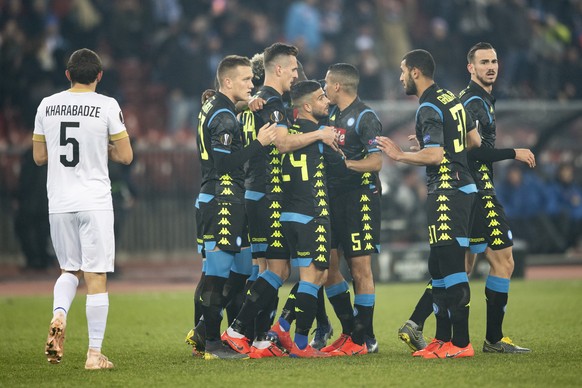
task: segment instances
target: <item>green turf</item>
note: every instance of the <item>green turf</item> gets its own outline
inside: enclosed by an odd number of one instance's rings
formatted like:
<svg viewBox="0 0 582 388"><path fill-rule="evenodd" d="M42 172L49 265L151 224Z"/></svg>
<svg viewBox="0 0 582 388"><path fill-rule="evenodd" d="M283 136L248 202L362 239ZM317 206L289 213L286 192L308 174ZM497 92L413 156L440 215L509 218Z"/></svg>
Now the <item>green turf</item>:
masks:
<svg viewBox="0 0 582 388"><path fill-rule="evenodd" d="M83 370L87 341L84 302L84 296L79 294L69 314L65 355L60 365L51 365L46 362L43 352L52 303L51 297L0 297L1 350L0 355L0 386L53 386L57 387L88 386L104 387L251 386L390 386L406 387L465 386L530 386L551 387L582 386L582 281L513 281L504 330L516 343L534 349L533 353L525 355L498 355L484 354L480 351L485 331L485 308L482 282L472 282L473 293L470 322L470 330L476 354L472 359L444 360L427 360L412 358L405 345L398 340L396 333L398 328L407 318L423 289L423 283L378 285L375 319L375 329L380 345L380 354L355 357L310 360L284 359L250 360L206 360L192 358L183 338L191 326L192 306L191 292L110 295L110 309L104 351L115 364L117 369L110 371L87 371ZM426 335L434 334L434 320L431 316L425 328ZM339 331L339 325L334 318L333 325ZM281 293L282 300L288 289Z"/></svg>

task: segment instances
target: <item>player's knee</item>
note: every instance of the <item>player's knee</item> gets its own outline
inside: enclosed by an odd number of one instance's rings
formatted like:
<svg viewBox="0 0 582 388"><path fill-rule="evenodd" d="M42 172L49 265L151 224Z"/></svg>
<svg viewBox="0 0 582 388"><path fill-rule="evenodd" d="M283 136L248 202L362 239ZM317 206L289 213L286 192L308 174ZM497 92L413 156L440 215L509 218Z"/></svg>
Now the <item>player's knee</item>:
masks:
<svg viewBox="0 0 582 388"><path fill-rule="evenodd" d="M503 275L508 278L512 275L515 266L511 247L496 251L494 250L489 250L486 255L486 256L493 271L497 274Z"/></svg>

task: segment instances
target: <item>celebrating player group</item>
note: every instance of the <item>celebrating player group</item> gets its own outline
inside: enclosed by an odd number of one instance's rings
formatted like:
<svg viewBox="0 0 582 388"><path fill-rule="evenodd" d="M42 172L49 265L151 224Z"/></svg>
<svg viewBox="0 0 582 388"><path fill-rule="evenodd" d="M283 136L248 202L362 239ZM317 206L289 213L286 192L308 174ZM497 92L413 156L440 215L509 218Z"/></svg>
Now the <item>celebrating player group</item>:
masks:
<svg viewBox="0 0 582 388"><path fill-rule="evenodd" d="M348 63L331 64L323 81L308 80L303 72L296 47L276 42L251 59L234 55L225 57L218 66L215 90L204 92L197 139L202 176L200 193L196 202L199 252L203 253L203 273L194 296L194 324L185 341L193 346L193 354L212 359L280 357L315 358L365 355L380 350L373 330L373 314L376 301L370 256L380 250L380 182L377 176L382 167L383 154L397 162L426 167L428 192L427 207L430 282L411 316L398 331L399 336L413 351L413 356L427 359L473 357L468 325L470 298L469 277L476 253L484 252L492 268L486 282L487 312L487 335L482 351L492 353L525 353L531 350L516 345L501 332L513 266L511 231L493 187L493 161L516 159L535 167L535 156L527 149L495 149L496 127L492 87L499 73L496 51L489 43L477 43L467 56L471 82L459 97L434 83L435 63L429 51L413 50L402 58L400 80L407 94L419 97L415 134L409 137L413 145L405 152L392 139L382 136L382 124L377 114L358 98L359 71ZM297 267L300 279L292 288L278 317L279 289L289 276L291 267ZM328 345L334 333L325 309L324 290L341 324L341 333ZM437 321L434 339L427 345L421 328L432 311ZM345 258L353 280L354 297L352 302L350 286L339 270L340 257ZM220 334L223 311L227 314L228 328ZM314 338L308 338L315 321ZM289 332L295 321L294 338Z"/></svg>
<svg viewBox="0 0 582 388"><path fill-rule="evenodd" d="M397 162L426 167L427 187L428 265L431 279L412 314L398 330L398 337L412 349L412 356L428 359L472 357L475 351L469 337L470 286L468 278L478 253L483 253L491 266L485 285L487 309L486 335L482 351L488 353L527 353L531 350L515 345L502 329L513 267L512 234L493 184L493 162L514 158L533 168L537 162L529 149L496 149L495 99L491 93L499 71L496 51L489 43L478 43L468 51L469 86L457 96L434 83L435 64L430 52L415 49L402 57L400 80L406 94L419 97L415 133L409 137L413 145L406 151L383 133L378 115L358 97L359 71L349 63L331 64L322 82L306 79L295 46L276 42L251 59L236 55L225 56L217 67L215 89L203 92L197 140L202 181L196 204L197 243L203 258L203 272L194 294L194 323L185 341L193 347L192 354L207 359L231 359L277 357L316 358L364 355L380 351L373 326L376 298L370 257L380 250L381 185L378 176L384 156ZM72 88L44 99L37 110L33 140L33 158L38 165L48 164L48 192L51 235L62 272L54 287L53 313L44 352L49 363L59 363L63 357L67 316L82 277L88 288L86 307L89 341L85 369L113 369L113 363L101 352L109 308L106 274L114 269L113 211L107 160L129 165L134 155L118 101L95 92L103 74L101 59L92 50L80 49L68 59L66 74ZM300 274L277 317L281 288L293 268ZM425 320L433 313L436 319L436 333L428 345L422 332ZM334 331L326 313L325 294L342 326ZM342 257L351 273L354 298L339 268ZM229 327L221 333L220 327L225 312Z"/></svg>

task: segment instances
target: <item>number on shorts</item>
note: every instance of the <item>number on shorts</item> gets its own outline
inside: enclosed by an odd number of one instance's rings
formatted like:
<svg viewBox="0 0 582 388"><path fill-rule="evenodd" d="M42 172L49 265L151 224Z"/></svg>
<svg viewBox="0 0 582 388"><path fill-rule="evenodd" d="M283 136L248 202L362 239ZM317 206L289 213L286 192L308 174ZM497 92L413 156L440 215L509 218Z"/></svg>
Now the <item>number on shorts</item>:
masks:
<svg viewBox="0 0 582 388"><path fill-rule="evenodd" d="M352 249L353 251L357 251L361 250L361 246L360 233L352 233L351 236L352 244L353 242Z"/></svg>
<svg viewBox="0 0 582 388"><path fill-rule="evenodd" d="M429 243L432 244L436 243L438 241L436 231L436 226L434 225L430 225L428 226L429 232Z"/></svg>

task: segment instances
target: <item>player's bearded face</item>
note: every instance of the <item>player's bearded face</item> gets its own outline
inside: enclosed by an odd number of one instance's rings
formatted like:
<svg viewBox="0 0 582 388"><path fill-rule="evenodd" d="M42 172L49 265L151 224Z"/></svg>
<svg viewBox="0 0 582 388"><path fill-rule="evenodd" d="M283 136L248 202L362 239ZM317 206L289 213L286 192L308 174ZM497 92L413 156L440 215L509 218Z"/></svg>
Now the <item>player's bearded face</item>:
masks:
<svg viewBox="0 0 582 388"><path fill-rule="evenodd" d="M474 62L472 63L475 74L475 76L480 83L485 86L490 86L494 84L496 80L498 74L498 70L499 66L495 50L488 49L490 50L477 50L475 53Z"/></svg>
<svg viewBox="0 0 582 388"><path fill-rule="evenodd" d="M313 93L315 94L313 103L312 101L313 116L319 120L327 117L329 113L329 99L322 90L318 90L320 91Z"/></svg>
<svg viewBox="0 0 582 388"><path fill-rule="evenodd" d="M411 75L410 69L406 65L405 61L403 60L400 67L401 69L400 81L402 84L407 95L417 95L417 88L415 83Z"/></svg>
<svg viewBox="0 0 582 388"><path fill-rule="evenodd" d="M417 93L417 88L415 83L414 80L409 72L406 78L405 82L403 82L405 90L406 95L416 95Z"/></svg>

